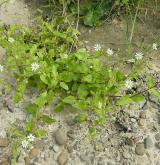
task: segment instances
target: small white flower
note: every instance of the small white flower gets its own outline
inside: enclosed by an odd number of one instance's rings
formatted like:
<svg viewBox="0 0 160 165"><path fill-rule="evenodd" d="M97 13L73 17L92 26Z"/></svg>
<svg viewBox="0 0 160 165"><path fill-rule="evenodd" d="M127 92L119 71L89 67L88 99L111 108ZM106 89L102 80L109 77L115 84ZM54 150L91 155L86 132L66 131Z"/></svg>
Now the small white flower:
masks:
<svg viewBox="0 0 160 165"><path fill-rule="evenodd" d="M24 148L28 148L28 144L29 144L27 140L23 140L25 141L22 141L22 147Z"/></svg>
<svg viewBox="0 0 160 165"><path fill-rule="evenodd" d="M152 48L154 49L152 50L157 50L157 43L153 43Z"/></svg>
<svg viewBox="0 0 160 165"><path fill-rule="evenodd" d="M94 47L95 51L98 51L102 48L100 44L95 44Z"/></svg>
<svg viewBox="0 0 160 165"><path fill-rule="evenodd" d="M4 66L0 65L0 72L3 72L4 68Z"/></svg>
<svg viewBox="0 0 160 165"><path fill-rule="evenodd" d="M135 58L138 60L141 60L143 57L143 53L140 52L135 54Z"/></svg>
<svg viewBox="0 0 160 165"><path fill-rule="evenodd" d="M11 44L12 43L16 40L13 38L9 37L8 40Z"/></svg>
<svg viewBox="0 0 160 165"><path fill-rule="evenodd" d="M0 128L0 137L5 138L6 136L6 131L4 129Z"/></svg>
<svg viewBox="0 0 160 165"><path fill-rule="evenodd" d="M35 63L32 63L31 65L32 71L37 71L35 70L39 69L39 64Z"/></svg>
<svg viewBox="0 0 160 165"><path fill-rule="evenodd" d="M31 134L27 137L30 142L33 142L35 140L35 136L34 136Z"/></svg>
<svg viewBox="0 0 160 165"><path fill-rule="evenodd" d="M125 85L126 88L128 89L132 89L134 85L134 82L131 80L126 80Z"/></svg>
<svg viewBox="0 0 160 165"><path fill-rule="evenodd" d="M112 49L110 48L108 48L107 51L106 51L109 56L113 55L114 53Z"/></svg>
<svg viewBox="0 0 160 165"><path fill-rule="evenodd" d="M64 54L63 56L66 60L68 58L68 54Z"/></svg>
<svg viewBox="0 0 160 165"><path fill-rule="evenodd" d="M102 102L99 102L98 104L98 108L101 109L103 105Z"/></svg>

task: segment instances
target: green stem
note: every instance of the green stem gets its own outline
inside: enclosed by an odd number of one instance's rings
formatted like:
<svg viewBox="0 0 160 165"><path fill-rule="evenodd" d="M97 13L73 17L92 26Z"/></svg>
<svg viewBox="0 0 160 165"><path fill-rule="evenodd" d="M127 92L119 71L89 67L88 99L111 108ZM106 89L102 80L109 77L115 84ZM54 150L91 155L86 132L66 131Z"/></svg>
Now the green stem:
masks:
<svg viewBox="0 0 160 165"><path fill-rule="evenodd" d="M135 27L137 17L138 13L138 12L140 5L141 0L139 0L136 10L136 11L133 22L132 26L131 33L129 41L130 45L131 44L133 37L133 35Z"/></svg>

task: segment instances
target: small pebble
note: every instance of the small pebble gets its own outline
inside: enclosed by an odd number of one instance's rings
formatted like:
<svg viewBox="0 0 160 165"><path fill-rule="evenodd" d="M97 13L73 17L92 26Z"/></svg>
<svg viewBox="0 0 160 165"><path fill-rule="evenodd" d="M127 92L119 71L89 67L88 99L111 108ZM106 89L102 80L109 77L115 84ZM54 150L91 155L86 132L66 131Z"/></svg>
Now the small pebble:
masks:
<svg viewBox="0 0 160 165"><path fill-rule="evenodd" d="M138 123L140 127L141 126L144 126L146 124L146 120L144 119L139 119Z"/></svg>
<svg viewBox="0 0 160 165"><path fill-rule="evenodd" d="M57 144L61 145L65 145L67 141L67 136L65 130L61 129L58 129L55 133L55 140Z"/></svg>
<svg viewBox="0 0 160 165"><path fill-rule="evenodd" d="M140 118L145 119L146 119L147 115L146 114L146 110L145 110L141 112L140 113Z"/></svg>
<svg viewBox="0 0 160 165"><path fill-rule="evenodd" d="M159 149L160 149L160 142L159 142L154 145Z"/></svg>
<svg viewBox="0 0 160 165"><path fill-rule="evenodd" d="M63 165L67 163L68 159L68 153L63 151L64 152L60 152L62 153L58 156L58 161L59 165Z"/></svg>
<svg viewBox="0 0 160 165"><path fill-rule="evenodd" d="M153 144L153 143L150 137L148 135L148 137L144 139L144 144L146 149L151 148Z"/></svg>
<svg viewBox="0 0 160 165"><path fill-rule="evenodd" d="M132 156L127 152L123 152L122 154L125 159L128 159Z"/></svg>
<svg viewBox="0 0 160 165"><path fill-rule="evenodd" d="M7 138L0 138L0 147L7 147L9 144L9 142Z"/></svg>
<svg viewBox="0 0 160 165"><path fill-rule="evenodd" d="M157 133L155 136L156 141L160 141L160 133Z"/></svg>
<svg viewBox="0 0 160 165"><path fill-rule="evenodd" d="M59 152L60 149L58 145L54 145L53 148L54 152Z"/></svg>
<svg viewBox="0 0 160 165"><path fill-rule="evenodd" d="M141 156L145 154L145 150L144 143L137 143L135 150L135 152L136 154Z"/></svg>
<svg viewBox="0 0 160 165"><path fill-rule="evenodd" d="M38 148L34 148L32 149L31 149L29 153L29 157L30 159L38 157L40 153L40 150Z"/></svg>

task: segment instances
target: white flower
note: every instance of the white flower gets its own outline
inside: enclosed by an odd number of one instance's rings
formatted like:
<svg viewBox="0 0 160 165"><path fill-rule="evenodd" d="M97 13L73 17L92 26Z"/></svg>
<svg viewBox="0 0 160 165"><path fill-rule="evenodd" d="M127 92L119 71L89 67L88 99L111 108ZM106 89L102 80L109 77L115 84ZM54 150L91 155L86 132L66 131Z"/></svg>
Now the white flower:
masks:
<svg viewBox="0 0 160 165"><path fill-rule="evenodd" d="M131 80L126 80L125 85L126 88L128 89L132 89L134 85L134 82Z"/></svg>
<svg viewBox="0 0 160 165"><path fill-rule="evenodd" d="M94 47L95 51L98 51L102 48L100 44L95 44Z"/></svg>
<svg viewBox="0 0 160 165"><path fill-rule="evenodd" d="M64 54L63 56L65 59L68 58L68 54Z"/></svg>
<svg viewBox="0 0 160 165"><path fill-rule="evenodd" d="M157 43L153 43L152 48L154 49L152 50L157 50Z"/></svg>
<svg viewBox="0 0 160 165"><path fill-rule="evenodd" d="M107 54L111 56L112 55L114 54L113 50L110 48L108 48L106 52L107 52Z"/></svg>
<svg viewBox="0 0 160 165"><path fill-rule="evenodd" d="M23 148L27 148L29 143L27 142L29 141L26 140L22 141L22 146Z"/></svg>
<svg viewBox="0 0 160 165"><path fill-rule="evenodd" d="M31 65L32 71L37 71L35 70L39 69L39 64L35 63L32 63Z"/></svg>
<svg viewBox="0 0 160 165"><path fill-rule="evenodd" d="M30 142L33 142L35 140L35 136L34 136L31 134L27 137Z"/></svg>
<svg viewBox="0 0 160 165"><path fill-rule="evenodd" d="M99 102L98 104L98 108L101 109L103 105L102 102Z"/></svg>
<svg viewBox="0 0 160 165"><path fill-rule="evenodd" d="M0 137L5 138L6 136L6 131L4 129L0 128Z"/></svg>
<svg viewBox="0 0 160 165"><path fill-rule="evenodd" d="M4 66L0 65L0 72L3 72L4 68Z"/></svg>
<svg viewBox="0 0 160 165"><path fill-rule="evenodd" d="M13 38L9 37L8 40L11 44L12 43L16 40Z"/></svg>
<svg viewBox="0 0 160 165"><path fill-rule="evenodd" d="M141 60L143 57L143 53L140 52L135 54L135 58L138 60Z"/></svg>

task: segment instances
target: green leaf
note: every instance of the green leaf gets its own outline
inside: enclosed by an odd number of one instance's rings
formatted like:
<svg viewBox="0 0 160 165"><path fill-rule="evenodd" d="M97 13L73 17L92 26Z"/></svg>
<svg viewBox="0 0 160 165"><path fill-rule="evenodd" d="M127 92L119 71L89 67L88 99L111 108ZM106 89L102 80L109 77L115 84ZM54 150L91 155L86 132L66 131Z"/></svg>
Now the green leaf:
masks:
<svg viewBox="0 0 160 165"><path fill-rule="evenodd" d="M140 102L144 100L146 98L141 94L136 94L130 97L134 102Z"/></svg>
<svg viewBox="0 0 160 165"><path fill-rule="evenodd" d="M63 101L65 103L73 105L76 101L76 98L73 96L68 96L64 98Z"/></svg>
<svg viewBox="0 0 160 165"><path fill-rule="evenodd" d="M23 97L23 94L20 92L15 92L14 95L14 101L17 103L21 101Z"/></svg>
<svg viewBox="0 0 160 165"><path fill-rule="evenodd" d="M160 99L160 93L157 89L153 88L149 90L152 94Z"/></svg>
<svg viewBox="0 0 160 165"><path fill-rule="evenodd" d="M48 124L52 124L52 123L56 122L56 120L47 115L43 115L42 114L41 119Z"/></svg>
<svg viewBox="0 0 160 165"><path fill-rule="evenodd" d="M79 49L75 54L76 57L80 60L85 61L88 57L88 56L87 52L83 49Z"/></svg>
<svg viewBox="0 0 160 165"><path fill-rule="evenodd" d="M71 105L74 107L81 110L84 110L88 108L86 102L83 100L78 100L75 104Z"/></svg>
<svg viewBox="0 0 160 165"><path fill-rule="evenodd" d="M60 102L57 106L56 104L55 111L58 112L59 112L63 110L64 108L64 104L65 106L64 102Z"/></svg>
<svg viewBox="0 0 160 165"><path fill-rule="evenodd" d="M46 91L43 93L39 96L38 96L34 102L34 103L40 107L44 106L46 104L47 100L47 91Z"/></svg>
<svg viewBox="0 0 160 165"><path fill-rule="evenodd" d="M112 86L108 88L107 87L107 92L109 95L113 95L117 93L119 90L117 86L114 85Z"/></svg>
<svg viewBox="0 0 160 165"><path fill-rule="evenodd" d="M148 88L149 88L153 87L155 83L153 77L150 75L148 75L147 78L147 84Z"/></svg>
<svg viewBox="0 0 160 165"><path fill-rule="evenodd" d="M36 116L36 115L38 111L38 106L35 104L30 104L26 106L25 110L29 113L30 113L34 116Z"/></svg>
<svg viewBox="0 0 160 165"><path fill-rule="evenodd" d="M89 74L85 76L84 75L83 80L85 82L92 83L92 76L93 75Z"/></svg>
<svg viewBox="0 0 160 165"><path fill-rule="evenodd" d="M82 123L82 122L86 121L87 117L87 115L85 114L80 114L75 117L75 121L78 123Z"/></svg>
<svg viewBox="0 0 160 165"><path fill-rule="evenodd" d="M31 133L33 129L33 118L30 118L26 125L26 129L28 133Z"/></svg>
<svg viewBox="0 0 160 165"><path fill-rule="evenodd" d="M79 85L77 93L79 97L80 98L85 98L88 94L89 92L87 86L84 84L80 84L80 87Z"/></svg>
<svg viewBox="0 0 160 165"><path fill-rule="evenodd" d="M39 129L34 132L36 133L34 133L37 138L40 138L46 135L47 132L43 129Z"/></svg>
<svg viewBox="0 0 160 165"><path fill-rule="evenodd" d="M62 82L60 82L60 85L63 89L68 90L69 90L68 85L66 83Z"/></svg>
<svg viewBox="0 0 160 165"><path fill-rule="evenodd" d="M119 99L118 99L116 104L119 105L126 105L131 103L132 102L132 98L131 100L130 95L127 95L123 96Z"/></svg>

